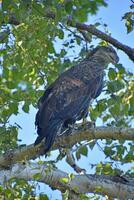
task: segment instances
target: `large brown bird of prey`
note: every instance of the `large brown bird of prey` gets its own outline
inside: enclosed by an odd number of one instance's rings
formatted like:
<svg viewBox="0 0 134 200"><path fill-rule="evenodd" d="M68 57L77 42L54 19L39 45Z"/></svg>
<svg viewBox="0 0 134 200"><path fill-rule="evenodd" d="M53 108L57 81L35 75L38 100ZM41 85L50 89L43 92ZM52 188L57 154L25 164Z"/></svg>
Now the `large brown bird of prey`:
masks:
<svg viewBox="0 0 134 200"><path fill-rule="evenodd" d="M119 59L114 49L110 46L99 46L92 50L87 56L87 57L78 64L72 67L60 75L45 91L43 95L39 100L38 105L39 109L36 115L35 125L37 126L37 130L38 136L35 142L35 145L39 144L45 137L45 143L44 150L45 154L51 147L57 135L61 134L63 130L67 128L69 124L74 124L78 120L82 118L87 115L89 105L92 99L94 99L99 96L102 90L103 84L104 68L110 63L117 63Z"/></svg>

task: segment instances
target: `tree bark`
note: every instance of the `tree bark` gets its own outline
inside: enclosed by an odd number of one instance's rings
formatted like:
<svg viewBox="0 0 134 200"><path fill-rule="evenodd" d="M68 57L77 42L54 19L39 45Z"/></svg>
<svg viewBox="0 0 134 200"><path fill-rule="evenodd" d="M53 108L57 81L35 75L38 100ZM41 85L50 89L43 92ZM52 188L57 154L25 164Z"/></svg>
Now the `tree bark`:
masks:
<svg viewBox="0 0 134 200"><path fill-rule="evenodd" d="M66 148L70 148L77 143L85 140L89 140L96 139L94 140L101 139L126 140L130 140L134 141L134 128L127 128L103 127L89 128L88 123L83 127L80 123L77 128L70 133L70 135L63 135L57 138L51 150L55 150L60 148L61 147ZM26 160L35 159L41 155L44 155L44 150L43 152L44 147L44 143L43 141L40 145L34 146L33 144L14 150L9 151L4 154L0 156L0 168L9 168L11 165L21 161Z"/></svg>
<svg viewBox="0 0 134 200"><path fill-rule="evenodd" d="M116 48L121 50L126 53L133 62L134 62L134 49L124 44L119 42L119 41L103 32L99 30L93 25L88 25L81 23L77 23L73 26L75 27L79 30L84 30L89 32L90 33L91 33L99 38L100 38L104 40L116 47Z"/></svg>
<svg viewBox="0 0 134 200"><path fill-rule="evenodd" d="M47 166L38 164L30 163L26 164L16 164L9 170L1 170L0 173L0 184L3 184L7 179L7 181L11 178L23 179L27 181L31 181L34 180L35 175L40 173L40 177L39 175L36 181L48 184L49 186L53 188L58 189L62 192L65 192L65 190L73 191L74 195L78 195L88 193L93 193L97 194L106 195L113 198L126 199L132 199L134 196L134 184L133 179L126 177L115 176L109 175L110 176L102 175L92 175L88 174L80 175L74 175L74 178L70 179L69 178L67 173L57 169L54 169L48 172L47 170Z"/></svg>

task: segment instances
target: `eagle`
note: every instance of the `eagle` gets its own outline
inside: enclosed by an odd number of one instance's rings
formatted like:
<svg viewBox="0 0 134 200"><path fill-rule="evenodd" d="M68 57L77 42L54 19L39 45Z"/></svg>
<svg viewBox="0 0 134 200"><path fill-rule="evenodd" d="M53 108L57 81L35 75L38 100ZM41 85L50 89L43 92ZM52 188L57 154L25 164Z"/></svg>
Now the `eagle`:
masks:
<svg viewBox="0 0 134 200"><path fill-rule="evenodd" d="M53 144L57 136L58 136L72 124L73 125L76 121L81 119L87 116L89 106L92 100L98 97L102 91L103 85L104 71L108 64L111 63L116 64L119 60L116 52L113 47L109 46L98 46L88 53L85 59L84 59L79 63L73 66L64 72L46 89L44 93L41 97L38 102L38 111L36 115L35 124L37 128L37 132L38 136L35 142L35 145L39 144L45 137L44 154L48 152Z"/></svg>

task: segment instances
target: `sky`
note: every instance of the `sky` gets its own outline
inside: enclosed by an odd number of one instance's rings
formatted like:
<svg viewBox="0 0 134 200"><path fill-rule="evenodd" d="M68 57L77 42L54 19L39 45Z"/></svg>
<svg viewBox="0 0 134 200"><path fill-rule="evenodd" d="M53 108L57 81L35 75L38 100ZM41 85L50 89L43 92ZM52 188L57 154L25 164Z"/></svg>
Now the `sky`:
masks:
<svg viewBox="0 0 134 200"><path fill-rule="evenodd" d="M101 18L101 22L108 24L108 28L111 32L112 36L121 42L133 48L134 46L134 33L132 32L128 34L126 34L126 28L123 21L122 22L122 17L125 13L129 11L129 6L133 3L129 0L108 0L107 3L108 3L108 7L107 8L103 7L101 7L97 15L95 16L89 16L89 20L88 22L89 24L93 23ZM34 124L35 116L37 111L35 108L31 107L29 114L23 113L25 112L20 111L20 114L16 117L13 116L11 120L12 123L17 122L22 128L19 133L19 139L23 139L22 140L21 144L30 144L34 142L36 138L36 132ZM80 166L88 169L90 163L96 163L102 160L104 161L105 159L103 152L100 153L97 146L91 151L90 149L88 158L83 157L79 163L79 167ZM123 53L122 51L118 50L117 52L120 58L120 62L123 63L124 67L130 71L134 72L134 68L133 63L129 60L128 56ZM58 191L52 192L48 187L41 183L41 187L40 191L48 193L49 190L49 196L51 200L56 200L56 199L60 200L60 196ZM59 164L58 162L58 167L62 170L66 170L68 173L73 172L71 168L66 164L62 162L60 162ZM57 151L53 152L53 158L55 158L56 152ZM93 171L88 171L89 174ZM83 165L85 162L84 167Z"/></svg>

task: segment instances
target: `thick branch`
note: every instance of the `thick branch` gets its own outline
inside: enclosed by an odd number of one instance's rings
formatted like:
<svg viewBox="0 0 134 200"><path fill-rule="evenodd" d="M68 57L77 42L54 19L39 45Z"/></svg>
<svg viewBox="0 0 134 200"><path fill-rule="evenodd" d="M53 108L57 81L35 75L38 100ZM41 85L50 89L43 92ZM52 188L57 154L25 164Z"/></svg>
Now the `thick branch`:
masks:
<svg viewBox="0 0 134 200"><path fill-rule="evenodd" d="M78 142L85 141L83 140L101 139L126 140L134 140L134 128L114 128L110 127L106 128L102 127L90 128L87 123L87 125L83 127L84 126L79 125L77 129L78 130L73 131L70 135L63 135L57 138L52 148L52 150L58 149L61 147L67 147L67 148L71 147ZM19 148L16 150L7 152L7 153L0 156L0 167L4 167L6 168L20 161L24 160L28 160L37 158L39 155L43 155L44 154L43 149L44 145L42 142L42 144L38 146L30 145L25 147Z"/></svg>
<svg viewBox="0 0 134 200"><path fill-rule="evenodd" d="M33 176L40 172L41 176L39 176L37 181L45 183L49 185L53 188L59 189L59 190L63 192L68 189L69 190L74 191L74 193L79 194L84 193L82 194L89 193L96 193L104 195L107 195L114 198L125 199L130 199L134 197L134 184L133 179L116 176L96 175L76 175L70 181L68 178L68 174L60 170L56 169L51 170L48 174L48 171L46 172L47 167L44 165L35 164L31 163L32 164L18 164L14 165L12 169L8 170L1 170L0 173L0 183L3 184L7 179L7 181L11 178L24 179L28 181L34 180ZM64 182L63 179L64 178L68 179L68 181Z"/></svg>
<svg viewBox="0 0 134 200"><path fill-rule="evenodd" d="M125 52L134 63L134 48L132 48L122 43L110 36L103 32L99 30L93 25L85 25L87 24L77 22L75 23L72 22L72 18L69 16L67 20L67 24L72 27L74 27L81 31L87 31L92 34L98 37L99 38L104 40L108 42L117 48ZM53 12L50 11L44 14L39 12L39 14L40 14L46 18L49 18L54 20L56 18L56 14ZM18 25L20 23L16 18L15 16L11 16L9 22L11 24Z"/></svg>
<svg viewBox="0 0 134 200"><path fill-rule="evenodd" d="M81 23L77 23L73 26L80 30L84 30L89 32L90 33L91 33L99 38L100 38L108 42L113 45L117 48L125 52L134 63L134 49L122 43L121 43L117 40L103 32L99 30L93 25L88 25Z"/></svg>

